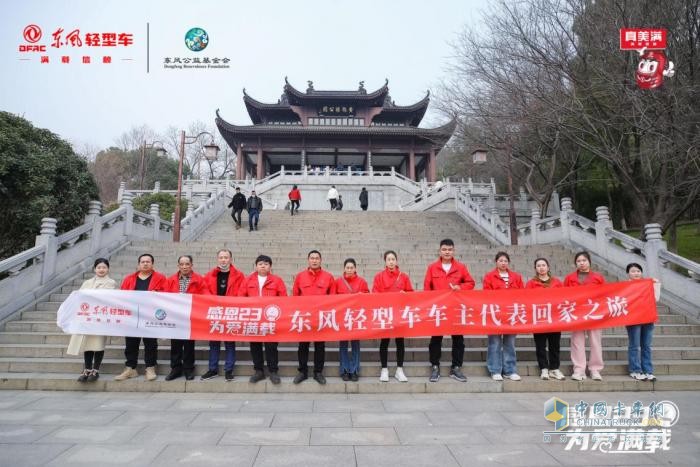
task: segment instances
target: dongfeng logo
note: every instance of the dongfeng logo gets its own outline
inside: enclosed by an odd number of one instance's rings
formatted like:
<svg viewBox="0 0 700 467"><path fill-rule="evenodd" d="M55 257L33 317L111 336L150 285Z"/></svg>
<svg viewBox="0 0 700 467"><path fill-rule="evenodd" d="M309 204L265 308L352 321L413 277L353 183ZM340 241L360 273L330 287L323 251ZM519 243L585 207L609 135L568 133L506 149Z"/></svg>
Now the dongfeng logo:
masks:
<svg viewBox="0 0 700 467"><path fill-rule="evenodd" d="M42 32L40 27L36 25L32 24L25 27L23 31L23 35L25 40L30 43L35 43L42 38Z"/></svg>
<svg viewBox="0 0 700 467"><path fill-rule="evenodd" d="M204 50L207 46L209 42L209 37L206 31L201 28L196 27L190 29L185 36L185 43L189 50L195 52L199 52Z"/></svg>
<svg viewBox="0 0 700 467"><path fill-rule="evenodd" d="M165 319L167 315L166 311L162 309L157 309L155 312L155 318L161 321Z"/></svg>

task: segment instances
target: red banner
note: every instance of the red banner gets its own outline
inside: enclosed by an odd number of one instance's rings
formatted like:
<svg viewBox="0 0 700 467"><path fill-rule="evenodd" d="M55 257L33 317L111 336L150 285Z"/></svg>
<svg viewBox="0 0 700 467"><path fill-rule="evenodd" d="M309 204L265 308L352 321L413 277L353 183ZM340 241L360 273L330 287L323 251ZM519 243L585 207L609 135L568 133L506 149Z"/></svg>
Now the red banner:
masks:
<svg viewBox="0 0 700 467"><path fill-rule="evenodd" d="M655 322L657 315L652 280L640 280L585 287L489 291L443 291L298 297L274 297L242 298L196 295L192 297L191 322L191 339L203 340L268 341L329 341L374 339L386 337L413 337L439 335L523 334L527 333L584 330Z"/></svg>
<svg viewBox="0 0 700 467"><path fill-rule="evenodd" d="M665 49L667 45L667 30L662 28L622 28L620 31L620 50L640 50L644 48L649 49Z"/></svg>

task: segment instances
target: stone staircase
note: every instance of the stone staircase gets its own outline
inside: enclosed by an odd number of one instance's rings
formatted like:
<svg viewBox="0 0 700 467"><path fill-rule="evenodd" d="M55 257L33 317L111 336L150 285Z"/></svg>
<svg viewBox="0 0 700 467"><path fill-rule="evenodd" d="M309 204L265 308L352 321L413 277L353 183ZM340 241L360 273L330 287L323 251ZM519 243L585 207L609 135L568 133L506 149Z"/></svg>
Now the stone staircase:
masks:
<svg viewBox="0 0 700 467"><path fill-rule="evenodd" d="M605 369L603 382L540 381L532 335L519 335L516 341L519 373L525 378L519 382L494 382L488 376L486 368L486 336L467 336L464 372L470 379L465 385L444 377L437 383L428 383L428 338L407 339L405 370L410 383L379 383L378 340L362 341L361 379L359 383L346 383L337 377L338 348L336 343L327 343L325 372L329 383L322 387L312 381L295 387L291 381L297 366L296 343L283 343L279 345L281 385L273 386L267 380L254 385L247 383L252 370L249 345L239 342L237 346L236 381L227 383L221 378L208 381L163 381L169 369L169 341L159 341L159 380L147 383L142 378L116 383L112 377L124 368L123 337L109 337L99 382L83 385L75 380L82 369L82 357L67 356L65 352L69 338L56 325L56 312L61 302L91 274L85 273L21 314L20 319L6 323L0 334L0 389L51 389L129 391L245 392L471 392L665 390L700 390L700 326L661 304L654 340L655 383L637 382L627 376L627 336L624 328L606 329L603 338ZM530 277L534 258L541 256L549 258L554 274L560 277L572 270L572 252L558 245L504 247L491 245L453 213L423 212L303 212L292 218L287 211L265 211L262 216L259 231L235 230L230 215L224 215L196 241L177 244L153 241L136 241L111 258L111 276L118 281L135 270L137 255L148 251L156 257L156 269L168 275L176 272L176 257L181 254L192 254L196 271L203 273L215 266L215 253L220 247L233 250L235 265L246 274L252 272L254 259L259 253L273 257L273 272L284 279L290 293L294 274L306 266L306 254L311 248L323 252L323 267L335 275L341 274L344 258L356 258L359 272L370 284L375 273L383 268L382 254L387 248L398 251L400 268L410 276L416 289L421 290L426 265L436 259L439 240L448 237L455 240L458 260L466 262L480 289L482 276L493 267L496 251L503 250L510 252L513 269ZM196 347L196 375L207 371L208 342L198 340ZM570 375L568 332L562 338L562 371ZM447 376L451 342L448 336L443 341L443 376ZM390 367L394 354L390 347Z"/></svg>

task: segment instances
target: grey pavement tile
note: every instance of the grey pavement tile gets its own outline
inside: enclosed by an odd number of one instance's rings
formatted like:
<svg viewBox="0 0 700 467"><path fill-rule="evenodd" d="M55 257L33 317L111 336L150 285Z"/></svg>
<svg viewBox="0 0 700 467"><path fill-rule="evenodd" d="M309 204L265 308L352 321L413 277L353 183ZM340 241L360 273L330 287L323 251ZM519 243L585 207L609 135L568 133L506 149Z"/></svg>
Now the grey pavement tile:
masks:
<svg viewBox="0 0 700 467"><path fill-rule="evenodd" d="M130 443L123 445L77 445L66 451L49 463L45 464L48 466L84 466L126 465L133 467L148 466L151 462L161 451L161 447L134 445Z"/></svg>
<svg viewBox="0 0 700 467"><path fill-rule="evenodd" d="M312 428L311 434L310 445L352 445L356 446L365 445L396 445L400 444L394 428Z"/></svg>
<svg viewBox="0 0 700 467"><path fill-rule="evenodd" d="M352 421L349 413L277 413L274 418L272 424L273 427L352 427Z"/></svg>
<svg viewBox="0 0 700 467"><path fill-rule="evenodd" d="M98 410L108 410L141 411L155 411L170 410L173 405L173 401L164 399L160 400L148 398L142 399L122 398L120 393L120 396L105 400L99 401L99 404L94 408Z"/></svg>
<svg viewBox="0 0 700 467"><path fill-rule="evenodd" d="M153 425L176 426L186 426L197 416L197 412L186 412L164 411L156 412L134 411L125 412L111 423L118 425Z"/></svg>
<svg viewBox="0 0 700 467"><path fill-rule="evenodd" d="M353 427L383 427L406 426L430 426L431 423L424 413L417 412L409 413L371 413L351 412Z"/></svg>
<svg viewBox="0 0 700 467"><path fill-rule="evenodd" d="M384 412L384 407L382 401L378 400L315 400L313 408L314 412Z"/></svg>
<svg viewBox="0 0 700 467"><path fill-rule="evenodd" d="M58 428L55 426L44 426L22 425L18 425L0 425L0 444L11 443L31 443L45 436Z"/></svg>
<svg viewBox="0 0 700 467"><path fill-rule="evenodd" d="M3 396L1 401L0 399L0 410L4 410L18 408L23 407L31 403L38 398L30 397L25 397L13 396L7 397L4 391L2 394Z"/></svg>
<svg viewBox="0 0 700 467"><path fill-rule="evenodd" d="M166 446L154 460L150 465L153 466L159 466L170 467L175 465L198 466L206 467L211 466L246 467L252 466L259 450L259 446L238 446L233 450L228 446L206 446L204 449L197 446Z"/></svg>
<svg viewBox="0 0 700 467"><path fill-rule="evenodd" d="M402 445L443 445L454 444L469 445L490 444L490 442L477 428L461 427L395 427Z"/></svg>
<svg viewBox="0 0 700 467"><path fill-rule="evenodd" d="M398 466L405 467L422 467L431 466L450 467L459 465L452 454L446 446L355 446L358 467L394 467Z"/></svg>
<svg viewBox="0 0 700 467"><path fill-rule="evenodd" d="M505 447L503 444L495 445L483 445L475 446L453 445L448 446L451 451L461 466L465 467L503 465L508 466L530 466L534 467L545 466L558 466L563 465L542 448L536 444L512 444L508 443Z"/></svg>
<svg viewBox="0 0 700 467"><path fill-rule="evenodd" d="M269 427L273 420L274 414L270 413L241 413L237 412L229 413L202 412L197 414L195 418L189 425L195 427L195 426L204 427Z"/></svg>
<svg viewBox="0 0 700 467"><path fill-rule="evenodd" d="M506 425L499 427L479 427L479 431L490 443L498 445L502 445L506 439L508 443L520 444L535 443L542 442L544 430L533 427L517 427Z"/></svg>
<svg viewBox="0 0 700 467"><path fill-rule="evenodd" d="M411 400L415 399L414 395L418 395L420 394L400 393L363 393L361 394L347 394L347 400L379 400L381 401L386 400Z"/></svg>
<svg viewBox="0 0 700 467"><path fill-rule="evenodd" d="M44 425L104 425L111 422L123 412L116 411L83 411L69 410L65 411L55 410L44 410L40 411L32 410L9 410L5 411L0 411L0 424L12 424L17 423L21 424Z"/></svg>
<svg viewBox="0 0 700 467"><path fill-rule="evenodd" d="M139 429L131 426L120 426L109 424L105 426L94 426L90 427L76 426L68 426L62 427L52 432L40 440L41 443L63 443L86 444L112 444L125 443L138 435Z"/></svg>
<svg viewBox="0 0 700 467"><path fill-rule="evenodd" d="M15 467L20 466L26 467L33 466L43 466L70 448L71 444L56 445L50 444L45 445L37 444L0 444L0 457L2 460L2 465Z"/></svg>
<svg viewBox="0 0 700 467"><path fill-rule="evenodd" d="M254 467L327 467L332 465L334 467L356 467L355 454L352 446L312 446L294 447L272 446L262 446L254 463Z"/></svg>
<svg viewBox="0 0 700 467"><path fill-rule="evenodd" d="M423 399L415 399L411 400L384 400L383 402L386 412L390 413L405 412L424 412L435 411L448 412L454 410L454 408L450 401L445 400Z"/></svg>
<svg viewBox="0 0 700 467"><path fill-rule="evenodd" d="M454 399L450 400L453 409L462 412L472 412L477 411L481 412L490 411L499 411L522 410L529 407L523 407L520 400L502 398L495 400L473 399ZM539 404L541 409L543 404Z"/></svg>
<svg viewBox="0 0 700 467"><path fill-rule="evenodd" d="M657 461L659 465L688 466L698 466L700 455L700 445L697 443L687 443L685 444L675 443L672 437L670 445L670 449L665 451L657 451L649 456Z"/></svg>
<svg viewBox="0 0 700 467"><path fill-rule="evenodd" d="M277 400L245 401L240 408L240 412L252 412L263 413L267 412L272 413L290 412L299 413L312 413L314 402L313 398L308 400Z"/></svg>
<svg viewBox="0 0 700 467"><path fill-rule="evenodd" d="M155 429L149 427L143 430L140 435L135 437L129 444L166 445L170 444L175 445L185 444L190 445L216 445L223 436L225 429L221 428L196 427L180 426L168 426Z"/></svg>
<svg viewBox="0 0 700 467"><path fill-rule="evenodd" d="M87 411L96 408L102 401L95 399L89 399L82 397L68 396L64 398L48 397L41 398L23 406L22 407L23 410L66 410Z"/></svg>
<svg viewBox="0 0 700 467"><path fill-rule="evenodd" d="M538 428L543 430L552 428L552 423L546 420L543 415L543 408L538 411L531 410L529 411L500 411L499 413L508 420L511 425L520 426L530 426L534 428Z"/></svg>
<svg viewBox="0 0 700 467"><path fill-rule="evenodd" d="M649 454L638 453L630 454L616 454L590 450L583 451L579 448L575 447L570 450L566 450L566 444L558 441L553 438L551 443L541 443L541 447L563 465L600 466L617 465L622 462L628 462L632 461L638 465L658 465L658 459Z"/></svg>
<svg viewBox="0 0 700 467"><path fill-rule="evenodd" d="M277 446L288 445L309 445L311 428L307 427L301 428L291 428L261 427L257 428L251 427L237 427L233 428L227 428L218 445L273 445Z"/></svg>
<svg viewBox="0 0 700 467"><path fill-rule="evenodd" d="M226 413L239 411L244 402L240 400L219 399L217 394L217 398L205 400L201 399L185 400L178 400L173 402L169 409L170 410L183 411L209 411Z"/></svg>
<svg viewBox="0 0 700 467"><path fill-rule="evenodd" d="M471 413L457 412L427 412L426 414L432 424L436 426L505 426L510 425L509 421L503 417L501 413L496 411L484 412L479 411Z"/></svg>

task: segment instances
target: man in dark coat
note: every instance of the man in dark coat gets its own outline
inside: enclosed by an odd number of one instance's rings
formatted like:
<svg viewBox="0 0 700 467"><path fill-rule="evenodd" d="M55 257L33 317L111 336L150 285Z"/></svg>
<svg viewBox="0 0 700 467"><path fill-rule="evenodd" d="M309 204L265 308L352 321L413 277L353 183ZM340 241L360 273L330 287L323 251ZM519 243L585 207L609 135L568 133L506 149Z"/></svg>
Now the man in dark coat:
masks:
<svg viewBox="0 0 700 467"><path fill-rule="evenodd" d="M242 211L246 208L246 197L240 192L240 188L236 187L236 192L228 206L228 207L233 209L231 214L236 225L236 229L241 229L241 215Z"/></svg>
<svg viewBox="0 0 700 467"><path fill-rule="evenodd" d="M257 196L255 191L253 190L250 196L247 201L247 206L249 225L249 231L258 230L258 224L260 212L263 210L263 204L262 199Z"/></svg>
<svg viewBox="0 0 700 467"><path fill-rule="evenodd" d="M365 187L363 187L359 196L360 205L362 210L365 211L368 209L368 193Z"/></svg>

